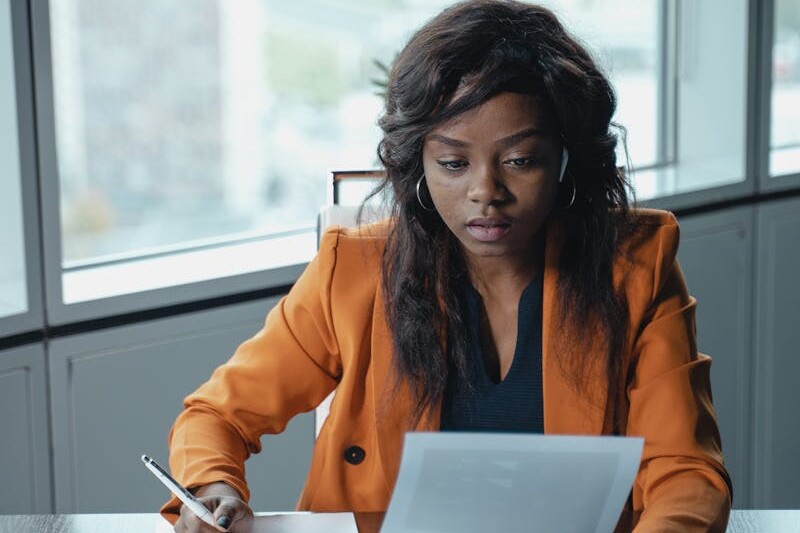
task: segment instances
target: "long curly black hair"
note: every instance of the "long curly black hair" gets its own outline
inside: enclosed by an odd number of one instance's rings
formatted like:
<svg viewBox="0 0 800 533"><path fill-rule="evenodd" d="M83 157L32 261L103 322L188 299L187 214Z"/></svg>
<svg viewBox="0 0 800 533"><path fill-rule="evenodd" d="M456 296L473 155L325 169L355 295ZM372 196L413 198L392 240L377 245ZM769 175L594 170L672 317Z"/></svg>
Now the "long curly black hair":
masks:
<svg viewBox="0 0 800 533"><path fill-rule="evenodd" d="M449 377L454 371L464 377L467 337L460 286L467 278L465 260L458 242L436 212L425 211L417 200L415 184L423 173L422 150L424 138L433 128L507 90L535 96L552 119L569 153L566 186L561 186L559 206L569 203L575 184L575 199L569 210L556 207L552 215L562 219L564 243L559 260L559 283L557 291L563 323L572 325L568 331L597 330L605 340L606 366L610 390L616 390L627 323L626 305L612 283L612 265L629 217L628 185L617 165L615 150L618 141L611 120L617 105L614 90L589 53L575 38L568 34L552 12L542 7L512 0L476 0L459 3L443 11L416 32L394 62L388 81L385 111L378 121L383 133L377 153L387 175L374 194L389 192L393 222L383 258L382 280L388 324L392 333L396 374L415 393L415 422L442 398ZM559 350L563 368L580 387L582 370L595 351L578 348ZM575 336L563 346L580 343Z"/></svg>

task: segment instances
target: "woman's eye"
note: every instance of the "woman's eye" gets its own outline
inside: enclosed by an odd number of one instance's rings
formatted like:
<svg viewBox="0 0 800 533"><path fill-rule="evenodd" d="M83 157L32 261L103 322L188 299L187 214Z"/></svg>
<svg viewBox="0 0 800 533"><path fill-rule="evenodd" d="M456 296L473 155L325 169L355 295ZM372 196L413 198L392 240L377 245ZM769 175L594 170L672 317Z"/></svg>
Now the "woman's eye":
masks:
<svg viewBox="0 0 800 533"><path fill-rule="evenodd" d="M446 170L453 172L458 171L462 169L467 166L467 162L460 160L440 160L436 162Z"/></svg>
<svg viewBox="0 0 800 533"><path fill-rule="evenodd" d="M514 158L506 161L506 165L507 164L513 167L520 168L528 167L533 165L536 163L536 159L533 157L522 157L520 158Z"/></svg>

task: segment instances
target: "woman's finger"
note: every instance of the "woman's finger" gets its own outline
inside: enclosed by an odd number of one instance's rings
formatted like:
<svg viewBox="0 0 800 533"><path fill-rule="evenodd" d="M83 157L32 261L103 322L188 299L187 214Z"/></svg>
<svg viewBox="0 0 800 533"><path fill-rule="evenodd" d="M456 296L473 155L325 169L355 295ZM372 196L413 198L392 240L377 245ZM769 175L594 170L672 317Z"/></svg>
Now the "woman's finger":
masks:
<svg viewBox="0 0 800 533"><path fill-rule="evenodd" d="M235 523L247 520L252 514L246 503L239 499L235 498L222 498L219 504L214 511L214 521L221 529L226 531L230 529Z"/></svg>
<svg viewBox="0 0 800 533"><path fill-rule="evenodd" d="M183 533L209 533L218 531L214 526L210 525L201 519L189 509L186 506L182 506L179 519L175 526L175 531L179 531Z"/></svg>

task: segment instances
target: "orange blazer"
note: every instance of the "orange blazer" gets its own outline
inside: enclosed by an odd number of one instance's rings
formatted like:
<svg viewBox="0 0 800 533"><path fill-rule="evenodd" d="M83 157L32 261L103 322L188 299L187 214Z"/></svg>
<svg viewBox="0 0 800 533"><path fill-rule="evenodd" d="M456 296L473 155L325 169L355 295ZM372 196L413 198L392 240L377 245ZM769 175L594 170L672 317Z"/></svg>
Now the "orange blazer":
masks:
<svg viewBox="0 0 800 533"><path fill-rule="evenodd" d="M388 226L379 224L358 230L331 229L324 234L319 251L288 294L269 312L263 329L239 347L229 361L216 369L209 380L189 396L170 433L170 467L176 478L190 488L223 480L249 499L243 461L260 450L261 435L280 433L294 415L314 409L334 388L337 394L316 443L306 483L297 506L302 511L386 511L397 475L404 433L409 429L410 396L406 390L393 390L392 345L380 289L380 263ZM640 236L625 245L615 264L614 280L625 291L630 319L629 335L623 360L618 408L624 434L645 437L642 462L618 530L653 531L725 531L731 500L730 480L724 467L710 388L710 358L696 351L694 323L695 300L689 296L676 259L680 228L671 213L639 209L635 214ZM576 388L556 358L558 303L555 295L562 228L556 220L548 224L544 272L542 342L544 433L597 435L610 433L604 363L586 369L587 387ZM416 426L415 430L438 430L439 414L437 407ZM180 504L174 497L161 510L174 521Z"/></svg>

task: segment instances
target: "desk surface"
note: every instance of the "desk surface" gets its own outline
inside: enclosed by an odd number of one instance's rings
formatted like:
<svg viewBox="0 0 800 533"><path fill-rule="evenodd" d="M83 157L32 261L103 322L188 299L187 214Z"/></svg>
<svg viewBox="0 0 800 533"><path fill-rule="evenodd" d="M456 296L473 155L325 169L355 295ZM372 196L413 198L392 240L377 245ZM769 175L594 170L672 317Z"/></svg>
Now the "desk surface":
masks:
<svg viewBox="0 0 800 533"><path fill-rule="evenodd" d="M38 515L0 515L0 533L169 533L173 531L171 525L158 514L153 513L145 514L82 514ZM378 533L383 517L383 513L356 513L355 517L359 533ZM270 533L295 533L298 526L271 521L267 527ZM261 528L253 527L254 533L264 529L263 522Z"/></svg>
<svg viewBox="0 0 800 533"><path fill-rule="evenodd" d="M0 533L152 533L171 530L158 514L75 514L73 515L0 515ZM800 533L800 510L734 510L726 533ZM356 515L360 533L377 533L382 515L373 513Z"/></svg>

